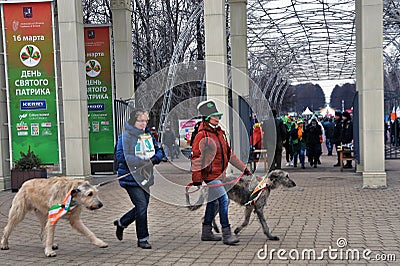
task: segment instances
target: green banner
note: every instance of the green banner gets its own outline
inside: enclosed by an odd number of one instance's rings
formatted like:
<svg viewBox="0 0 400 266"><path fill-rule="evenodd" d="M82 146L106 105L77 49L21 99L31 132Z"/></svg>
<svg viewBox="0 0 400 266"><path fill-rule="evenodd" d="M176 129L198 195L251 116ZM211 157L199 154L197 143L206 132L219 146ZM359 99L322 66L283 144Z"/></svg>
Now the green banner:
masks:
<svg viewBox="0 0 400 266"><path fill-rule="evenodd" d="M114 154L114 148L113 113L113 99L112 90L111 67L110 36L110 26L86 26L85 31L86 76L87 84L88 108L90 131L89 136L90 150L90 154Z"/></svg>
<svg viewBox="0 0 400 266"><path fill-rule="evenodd" d="M17 3L3 4L3 25L5 33L5 44L7 68L7 92L9 103L10 119L9 124L11 135L11 153L13 162L20 158L20 151L27 153L28 145L45 164L56 164L60 163L56 78L54 58L54 51L52 13L52 2L30 2L28 3Z"/></svg>

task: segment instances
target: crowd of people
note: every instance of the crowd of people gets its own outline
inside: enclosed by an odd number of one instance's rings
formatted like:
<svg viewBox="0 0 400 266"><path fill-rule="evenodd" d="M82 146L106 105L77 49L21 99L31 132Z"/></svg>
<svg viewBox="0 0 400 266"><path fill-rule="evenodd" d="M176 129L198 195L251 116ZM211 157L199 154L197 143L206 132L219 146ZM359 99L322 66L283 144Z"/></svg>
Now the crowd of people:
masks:
<svg viewBox="0 0 400 266"><path fill-rule="evenodd" d="M276 110L272 110L275 124L275 152L274 157L271 161L270 170L281 169L283 149L285 150L286 166L295 167L299 166L303 169L307 167L306 160L312 168L317 168L321 163L320 157L322 154L322 145L326 145L327 155L332 156L335 147L338 158L338 162L333 166L340 166L339 155L339 151L342 144L349 144L353 142L353 125L350 112L343 112L336 111L333 120L331 116L314 115L306 117L292 117L288 116L278 117ZM257 129L261 123L254 123L254 118L252 119L253 129L250 136L250 150L257 150L263 147L268 148L268 141L265 137L262 143L254 144L254 140L266 135L270 130L262 122L261 131ZM348 159L343 168L352 168L352 161ZM257 158L257 154L250 153L250 162Z"/></svg>

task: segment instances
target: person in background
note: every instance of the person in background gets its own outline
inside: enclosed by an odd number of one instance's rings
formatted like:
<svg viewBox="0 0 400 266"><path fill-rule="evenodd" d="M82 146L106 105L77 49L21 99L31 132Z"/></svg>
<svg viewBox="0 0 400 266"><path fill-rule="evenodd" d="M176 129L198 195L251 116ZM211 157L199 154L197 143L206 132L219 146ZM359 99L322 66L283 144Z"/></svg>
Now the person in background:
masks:
<svg viewBox="0 0 400 266"><path fill-rule="evenodd" d="M307 125L305 132L306 143L307 149L309 156L310 165L315 167L316 169L321 153L321 149L322 127L318 124L318 120L317 117L313 117L311 120L310 124Z"/></svg>
<svg viewBox="0 0 400 266"><path fill-rule="evenodd" d="M330 156L332 156L333 145L332 143L334 132L334 124L332 118L328 117L330 118L326 118L323 124L323 126L325 130L326 141L326 145L328 153L327 155Z"/></svg>
<svg viewBox="0 0 400 266"><path fill-rule="evenodd" d="M127 192L134 206L134 207L117 220L113 221L116 228L116 236L118 240L123 240L123 230L136 220L136 232L138 241L137 246L144 249L151 249L152 247L148 241L149 237L147 212L150 196L150 186L154 184L153 165L161 163L162 153L155 138L151 136L150 131L147 125L149 118L148 112L140 109L131 111L129 120L124 124L124 132L119 136L116 151L116 155L118 162L118 176L128 175L120 179L119 183Z"/></svg>
<svg viewBox="0 0 400 266"><path fill-rule="evenodd" d="M285 120L284 124L286 128L287 132L286 134L286 138L284 142L283 147L285 148L286 162L287 162L285 166L294 166L293 159L293 149L290 137L290 132L292 128L295 124L290 116L286 117L285 116Z"/></svg>
<svg viewBox="0 0 400 266"><path fill-rule="evenodd" d="M349 112L345 111L342 115L343 119L342 124L341 143L343 144L347 144L352 143L353 139L353 123L351 119L351 116ZM352 160L347 160L346 164L342 167L345 168L352 168Z"/></svg>
<svg viewBox="0 0 400 266"><path fill-rule="evenodd" d="M203 119L199 126L198 131L194 139L192 149L192 180L194 186L201 186L204 181L209 187L208 192L208 204L207 202L202 228L201 241L220 241L221 237L217 236L212 233L212 222L214 218L217 203L219 207L219 216L222 229L222 239L224 244L231 245L238 243L239 239L231 233L231 229L228 217L228 208L229 202L227 193L223 183L226 177L226 171L228 162L241 171L246 175L252 175L245 165L232 151L224 131L220 127L219 122L222 115L217 109L214 100L209 100L198 103L197 109L203 117Z"/></svg>
<svg viewBox="0 0 400 266"><path fill-rule="evenodd" d="M158 134L155 127L153 127L155 126L151 127L150 132L152 136L156 139L157 142L158 140Z"/></svg>
<svg viewBox="0 0 400 266"><path fill-rule="evenodd" d="M290 132L291 140L294 154L293 155L294 167L297 167L297 158L299 157L300 162L302 170L303 169L305 169L305 154L306 144L303 137L304 135L304 121L300 120L298 120L296 124L293 126L291 131Z"/></svg>
<svg viewBox="0 0 400 266"><path fill-rule="evenodd" d="M333 137L332 142L335 146L337 154L337 163L333 166L336 167L340 166L340 155L338 151L338 146L342 145L341 144L341 140L342 124L342 113L338 111L335 112L334 123Z"/></svg>
<svg viewBox="0 0 400 266"><path fill-rule="evenodd" d="M281 169L282 154L283 146L286 141L287 130L282 120L283 119L278 118L277 116L277 112L276 110L272 110L273 117L274 117L276 134L275 137L275 146L276 144L275 150L275 154L273 160L271 164L270 170Z"/></svg>
<svg viewBox="0 0 400 266"><path fill-rule="evenodd" d="M175 144L175 134L171 131L171 127L166 125L165 130L162 136L162 147L164 151L164 161L169 161L168 156L171 155L171 161L173 161L174 152Z"/></svg>
<svg viewBox="0 0 400 266"><path fill-rule="evenodd" d="M254 172L256 169L256 163L260 157L260 153L258 152L254 152L254 150L258 150L262 149L263 131L262 131L260 123L255 123L253 126L253 130L251 135L250 138L251 151L253 152L253 156Z"/></svg>

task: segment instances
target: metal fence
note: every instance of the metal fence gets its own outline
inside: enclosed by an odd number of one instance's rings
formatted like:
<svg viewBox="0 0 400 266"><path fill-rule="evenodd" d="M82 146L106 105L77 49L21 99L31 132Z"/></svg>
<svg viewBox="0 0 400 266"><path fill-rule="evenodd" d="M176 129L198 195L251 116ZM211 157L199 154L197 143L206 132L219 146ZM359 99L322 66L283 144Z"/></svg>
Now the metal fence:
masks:
<svg viewBox="0 0 400 266"><path fill-rule="evenodd" d="M118 139L118 137L122 132L124 124L129 118L129 116L130 112L133 108L128 100L119 99L115 99L114 102L114 119L115 129L114 127L115 133L114 131L116 143Z"/></svg>

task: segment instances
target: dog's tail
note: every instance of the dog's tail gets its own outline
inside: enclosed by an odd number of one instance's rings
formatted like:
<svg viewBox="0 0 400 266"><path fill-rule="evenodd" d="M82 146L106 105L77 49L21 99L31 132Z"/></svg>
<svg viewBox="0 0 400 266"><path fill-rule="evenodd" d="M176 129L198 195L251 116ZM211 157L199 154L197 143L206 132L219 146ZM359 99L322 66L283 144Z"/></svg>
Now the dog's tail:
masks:
<svg viewBox="0 0 400 266"><path fill-rule="evenodd" d="M200 196L198 200L195 204L192 205L190 202L189 193L185 193L186 199L187 208L191 211L194 211L200 208L204 202L205 198L205 193L203 188L200 192Z"/></svg>

